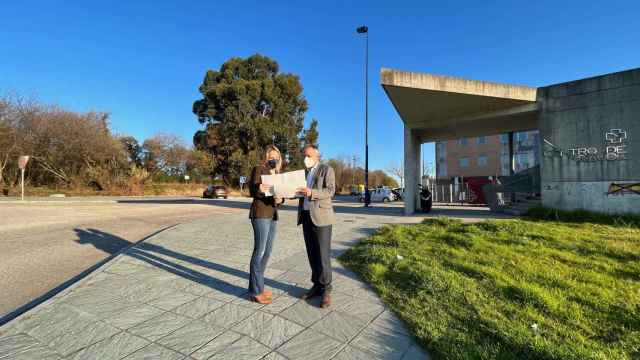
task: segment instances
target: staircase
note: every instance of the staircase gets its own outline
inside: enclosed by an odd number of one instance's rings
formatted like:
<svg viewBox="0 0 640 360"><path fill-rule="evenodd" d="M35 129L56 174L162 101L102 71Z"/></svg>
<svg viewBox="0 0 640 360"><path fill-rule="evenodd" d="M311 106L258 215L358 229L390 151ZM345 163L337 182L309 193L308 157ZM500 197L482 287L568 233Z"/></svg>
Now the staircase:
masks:
<svg viewBox="0 0 640 360"><path fill-rule="evenodd" d="M516 201L508 204L502 207L498 211L503 213L511 215L520 216L524 215L529 209L534 207L541 206L542 204L540 196L536 196L534 197L530 196L526 196L522 194L516 194Z"/></svg>
<svg viewBox="0 0 640 360"><path fill-rule="evenodd" d="M512 215L520 216L524 214L532 207L541 206L540 189L540 172L539 165L510 176L499 178L500 183L496 184L489 184L484 186L483 190L489 206L494 211Z"/></svg>

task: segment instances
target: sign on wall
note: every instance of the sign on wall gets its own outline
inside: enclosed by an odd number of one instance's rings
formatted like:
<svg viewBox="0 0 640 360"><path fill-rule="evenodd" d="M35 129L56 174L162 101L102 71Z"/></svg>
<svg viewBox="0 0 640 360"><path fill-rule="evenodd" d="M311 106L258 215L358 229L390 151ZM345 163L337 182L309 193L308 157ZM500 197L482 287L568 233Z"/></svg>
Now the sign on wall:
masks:
<svg viewBox="0 0 640 360"><path fill-rule="evenodd" d="M549 158L567 158L577 162L615 161L628 159L627 144L628 137L626 130L614 128L607 131L604 135L604 146L599 147L593 146L575 146L565 149L558 147L546 139L543 139L543 156Z"/></svg>

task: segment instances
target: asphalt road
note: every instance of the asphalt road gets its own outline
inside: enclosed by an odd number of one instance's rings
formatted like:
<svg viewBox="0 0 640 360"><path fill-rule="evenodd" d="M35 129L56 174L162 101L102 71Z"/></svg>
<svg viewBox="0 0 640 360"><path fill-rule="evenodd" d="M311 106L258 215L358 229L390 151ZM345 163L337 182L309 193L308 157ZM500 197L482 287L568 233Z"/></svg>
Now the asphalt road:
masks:
<svg viewBox="0 0 640 360"><path fill-rule="evenodd" d="M157 231L179 223L223 213L246 213L243 202L231 201L226 205L224 200L206 200L183 198L77 198L69 199L35 201L24 203L13 201L0 201L0 318L72 278L117 251Z"/></svg>

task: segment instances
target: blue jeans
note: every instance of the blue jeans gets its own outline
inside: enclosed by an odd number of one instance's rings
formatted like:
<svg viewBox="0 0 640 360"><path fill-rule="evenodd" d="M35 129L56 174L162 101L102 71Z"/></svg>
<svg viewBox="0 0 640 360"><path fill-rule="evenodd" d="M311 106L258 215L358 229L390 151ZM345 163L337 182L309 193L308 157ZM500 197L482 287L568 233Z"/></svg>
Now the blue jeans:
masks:
<svg viewBox="0 0 640 360"><path fill-rule="evenodd" d="M261 294L264 290L264 274L272 249L276 234L277 222L269 218L256 218L251 220L254 233L254 248L251 259L250 266L249 289L250 295L255 296Z"/></svg>

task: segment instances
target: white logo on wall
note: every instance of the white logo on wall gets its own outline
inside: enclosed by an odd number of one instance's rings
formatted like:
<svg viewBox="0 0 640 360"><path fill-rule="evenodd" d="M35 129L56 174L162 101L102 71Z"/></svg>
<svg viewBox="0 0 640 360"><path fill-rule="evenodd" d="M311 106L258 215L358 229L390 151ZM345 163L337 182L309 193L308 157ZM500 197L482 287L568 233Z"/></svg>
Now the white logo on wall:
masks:
<svg viewBox="0 0 640 360"><path fill-rule="evenodd" d="M600 149L596 147L574 147L567 149L563 149L553 144L546 139L543 139L544 143L543 156L552 158L556 157L563 158L567 158L579 162L585 162L625 160L627 159L627 152L626 148L627 132L621 129L611 129L605 132L604 141L604 147Z"/></svg>

